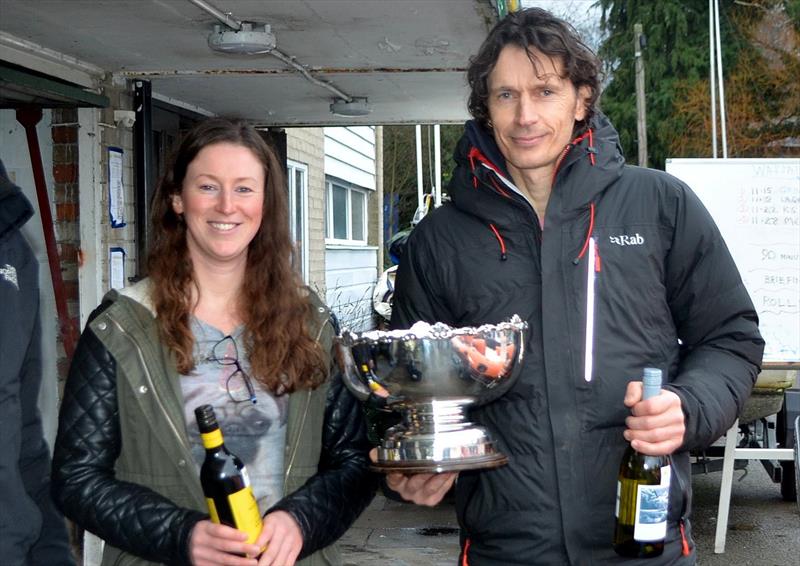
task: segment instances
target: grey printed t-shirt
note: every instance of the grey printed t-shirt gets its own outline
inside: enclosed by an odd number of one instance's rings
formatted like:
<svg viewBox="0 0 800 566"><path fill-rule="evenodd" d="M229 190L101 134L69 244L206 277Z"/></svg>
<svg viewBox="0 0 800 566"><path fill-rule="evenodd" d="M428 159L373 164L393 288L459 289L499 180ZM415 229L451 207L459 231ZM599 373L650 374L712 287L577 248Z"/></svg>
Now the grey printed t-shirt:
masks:
<svg viewBox="0 0 800 566"><path fill-rule="evenodd" d="M196 366L192 374L180 376L187 430L198 472L205 456L194 412L195 408L204 404L213 405L226 447L243 461L247 468L254 494L262 514L283 497L283 474L288 402L288 395L274 396L263 388L252 376L248 357L243 340L244 326L239 327L230 335L236 345L229 339L215 349L215 345L227 337L220 330L192 316L191 329L195 338L193 355ZM239 364L250 379L256 394L256 404L248 400L248 392L240 374L230 378L237 369L235 364L224 364L214 361L213 353L235 359L237 349ZM244 400L235 403L231 397Z"/></svg>

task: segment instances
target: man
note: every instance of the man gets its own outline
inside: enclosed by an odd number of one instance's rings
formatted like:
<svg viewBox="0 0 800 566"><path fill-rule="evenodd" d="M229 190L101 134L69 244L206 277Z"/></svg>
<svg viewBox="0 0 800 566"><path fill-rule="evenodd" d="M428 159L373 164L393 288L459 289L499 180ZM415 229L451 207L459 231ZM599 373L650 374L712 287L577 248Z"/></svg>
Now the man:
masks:
<svg viewBox="0 0 800 566"><path fill-rule="evenodd" d="M754 309L718 230L694 194L681 182L663 172L625 166L615 129L597 109L599 63L569 25L538 8L511 13L492 30L468 69L471 120L455 151L456 167L448 191L452 200L426 217L411 234L397 277L392 327L407 327L419 319L460 326L496 323L518 313L529 325L521 376L505 397L473 411L472 418L489 429L510 461L502 468L461 472L456 481L456 507L461 528L462 565L600 564L622 561L612 550L618 469L626 444L647 455L673 454L667 537L663 554L642 564L692 564L695 560L689 517L691 493L689 450L709 445L730 427L756 380L763 349ZM387 484L407 500L435 505L457 478L452 474L388 475ZM642 402L640 377L644 367L662 368L666 382L661 396Z"/></svg>
<svg viewBox="0 0 800 566"><path fill-rule="evenodd" d="M2 313L0 320L0 562L11 566L42 565L75 565L70 553L64 518L56 510L50 496L50 454L44 438L37 402L42 375L40 343L38 266L36 258L19 230L33 214L33 208L20 190L8 179L4 166L0 161L0 306Z"/></svg>

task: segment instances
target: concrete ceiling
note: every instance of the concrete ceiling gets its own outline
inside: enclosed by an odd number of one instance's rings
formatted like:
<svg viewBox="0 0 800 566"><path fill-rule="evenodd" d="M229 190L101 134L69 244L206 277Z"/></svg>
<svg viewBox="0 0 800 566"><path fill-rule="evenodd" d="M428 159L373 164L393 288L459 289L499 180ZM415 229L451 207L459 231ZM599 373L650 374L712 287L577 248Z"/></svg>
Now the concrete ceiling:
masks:
<svg viewBox="0 0 800 566"><path fill-rule="evenodd" d="M323 125L458 122L467 118L465 72L469 57L474 54L497 16L494 0L300 0L289 1L209 0L212 5L237 20L270 24L280 52L295 58L314 77L353 97L367 97L373 112L366 117L352 118L335 117L328 109L335 93L308 80L286 63L270 55L237 56L215 53L207 46L207 37L218 19L187 0L0 0L0 59L24 65L23 48L2 39L11 38L34 44L123 78L151 80L153 93L216 114L238 114L263 125Z"/></svg>

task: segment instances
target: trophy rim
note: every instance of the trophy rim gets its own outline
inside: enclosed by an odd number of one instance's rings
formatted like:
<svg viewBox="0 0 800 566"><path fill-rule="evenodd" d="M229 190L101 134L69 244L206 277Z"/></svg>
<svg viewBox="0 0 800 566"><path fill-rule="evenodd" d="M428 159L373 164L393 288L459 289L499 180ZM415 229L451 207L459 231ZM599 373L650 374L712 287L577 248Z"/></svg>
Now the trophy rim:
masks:
<svg viewBox="0 0 800 566"><path fill-rule="evenodd" d="M412 328L400 330L370 330L358 332L346 328L341 331L338 338L344 345L349 347L364 343L387 343L397 341L426 340L443 340L463 336L477 336L489 333L509 331L520 332L527 330L528 324L515 313L510 319L496 324L485 324L478 326L452 327L440 321L428 326L427 334L420 335Z"/></svg>

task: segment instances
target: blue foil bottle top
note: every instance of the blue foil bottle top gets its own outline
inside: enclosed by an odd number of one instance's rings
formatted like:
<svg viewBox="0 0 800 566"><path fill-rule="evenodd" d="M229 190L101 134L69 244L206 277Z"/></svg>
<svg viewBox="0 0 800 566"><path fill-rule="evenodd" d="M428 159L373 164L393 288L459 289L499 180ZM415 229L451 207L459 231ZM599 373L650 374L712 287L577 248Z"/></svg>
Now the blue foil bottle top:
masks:
<svg viewBox="0 0 800 566"><path fill-rule="evenodd" d="M643 383L643 399L647 399L655 396L659 394L662 386L662 373L661 369L655 368L644 368L642 381Z"/></svg>

